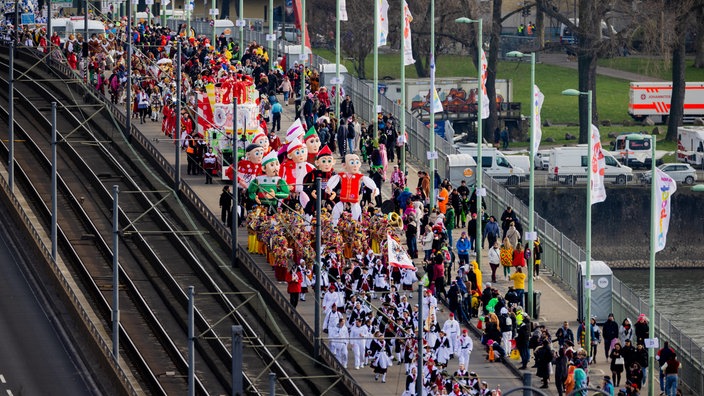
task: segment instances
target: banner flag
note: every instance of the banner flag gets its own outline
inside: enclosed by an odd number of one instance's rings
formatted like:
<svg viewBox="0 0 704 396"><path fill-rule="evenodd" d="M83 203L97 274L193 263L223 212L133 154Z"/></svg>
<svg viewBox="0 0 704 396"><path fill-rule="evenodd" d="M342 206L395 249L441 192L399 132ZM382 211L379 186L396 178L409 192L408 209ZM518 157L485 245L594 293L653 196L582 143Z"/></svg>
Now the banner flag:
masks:
<svg viewBox="0 0 704 396"><path fill-rule="evenodd" d="M346 7L346 0L339 0L340 8L339 12L340 14L340 21L348 21L348 17Z"/></svg>
<svg viewBox="0 0 704 396"><path fill-rule="evenodd" d="M652 214L656 217L650 221L656 221L656 241L655 252L659 252L665 248L667 235L669 227L669 222L671 215L671 198L677 189L677 184L673 179L660 169L656 168L656 177L655 181L656 191L656 211Z"/></svg>
<svg viewBox="0 0 704 396"><path fill-rule="evenodd" d="M534 123L535 127L535 134L533 142L533 146L534 152L537 152L539 148L540 142L542 138L541 119L541 112L542 106L544 102L544 94L540 90L536 84L534 87L535 94L533 100L533 106L535 106L535 119L531 121Z"/></svg>
<svg viewBox="0 0 704 396"><path fill-rule="evenodd" d="M606 193L604 184L605 164L605 157L602 151L602 146L600 140L600 136L598 128L592 124L591 127L591 145L590 149L592 150L592 163L590 164L591 180L591 184L590 188L591 194L591 204L602 202L606 199Z"/></svg>
<svg viewBox="0 0 704 396"><path fill-rule="evenodd" d="M403 41L404 39L404 66L411 65L415 63L412 52L412 44L410 24L413 20L413 17L408 6L407 2L404 0L403 2L404 24Z"/></svg>
<svg viewBox="0 0 704 396"><path fill-rule="evenodd" d="M379 28L378 47L383 46L387 44L387 38L389 33L388 14L389 5L387 0L378 0L377 6L379 7L379 19L378 24Z"/></svg>
<svg viewBox="0 0 704 396"><path fill-rule="evenodd" d="M430 68L431 88L430 88L432 96L429 100L432 100L433 109L433 113L442 113L444 110L436 89L435 86L435 71L436 67L434 58L431 54L430 61Z"/></svg>
<svg viewBox="0 0 704 396"><path fill-rule="evenodd" d="M392 238L390 234L387 234L388 257L388 261L390 265L394 267L410 269L415 270L415 266L408 254L402 246Z"/></svg>

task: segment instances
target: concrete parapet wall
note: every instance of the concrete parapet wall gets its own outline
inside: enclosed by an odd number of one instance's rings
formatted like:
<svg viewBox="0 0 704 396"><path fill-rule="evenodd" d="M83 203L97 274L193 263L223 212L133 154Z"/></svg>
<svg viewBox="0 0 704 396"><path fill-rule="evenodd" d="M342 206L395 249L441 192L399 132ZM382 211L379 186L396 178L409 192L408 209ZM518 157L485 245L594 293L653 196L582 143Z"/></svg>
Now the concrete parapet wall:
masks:
<svg viewBox="0 0 704 396"><path fill-rule="evenodd" d="M611 188L607 187L607 200L592 206L592 258L606 261L614 267L623 268L647 267L649 258L650 210L650 189L637 186ZM690 187L679 186L671 204L672 212L666 248L656 255L658 266L671 268L682 267L704 267L704 194L692 192ZM535 210L569 238L582 247L585 245L585 234L586 200L584 187L548 187L535 189ZM513 189L514 194L527 204L528 198L528 188ZM502 213L496 213L497 217Z"/></svg>

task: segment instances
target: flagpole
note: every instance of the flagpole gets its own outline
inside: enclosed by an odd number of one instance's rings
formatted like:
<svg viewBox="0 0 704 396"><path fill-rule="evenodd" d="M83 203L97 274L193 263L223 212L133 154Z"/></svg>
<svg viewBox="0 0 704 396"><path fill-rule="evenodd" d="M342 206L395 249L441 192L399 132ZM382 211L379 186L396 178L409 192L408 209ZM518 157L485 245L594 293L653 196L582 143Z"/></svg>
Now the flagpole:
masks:
<svg viewBox="0 0 704 396"><path fill-rule="evenodd" d="M374 33L373 56L373 107L371 112L373 129L373 137L375 141L378 141L378 113L377 109L378 105L378 57L379 35L379 8L382 0L375 0L374 13Z"/></svg>
<svg viewBox="0 0 704 396"><path fill-rule="evenodd" d="M435 207L435 172L436 168L435 155L435 111L434 107L435 89L434 71L432 69L431 72L429 106L429 126L430 130L429 143L430 181L429 202L431 210ZM430 55L431 69L435 68L435 0L431 0L430 17Z"/></svg>
<svg viewBox="0 0 704 396"><path fill-rule="evenodd" d="M304 121L305 119L303 111L303 107L306 99L305 94L305 52L306 30L306 4L305 0L301 0L301 54L299 58L303 67L300 75L301 93L300 112L301 120Z"/></svg>
<svg viewBox="0 0 704 396"><path fill-rule="evenodd" d="M655 338L655 331L653 321L655 317L655 266L656 244L656 220L657 208L656 199L657 195L656 178L656 136L652 134L651 143L651 207L650 236L649 278L649 317L650 323L648 336L651 340ZM654 396L654 386L653 375L655 372L655 348L648 347L648 366L650 370L648 374L648 396Z"/></svg>
<svg viewBox="0 0 704 396"><path fill-rule="evenodd" d="M405 39L406 17L406 11L407 3L403 0L401 14L401 35L400 46L401 68L400 74L401 78L401 98L400 121L400 128L399 133L400 137L404 139L404 143L401 147L400 154L400 167L402 172L406 175L405 148L406 143L405 140L405 126L406 100L405 77Z"/></svg>
<svg viewBox="0 0 704 396"><path fill-rule="evenodd" d="M482 198L484 194L482 181L483 171L482 145L483 141L483 96L482 81L483 73L482 66L483 44L483 18L477 19L478 27L477 36L478 58L477 62L478 76L478 83L477 102L478 106L477 113L477 159L476 189L477 213L476 230L475 245L482 245L482 217L481 213L482 205ZM478 268L481 268L481 246L474 246L476 254L476 260Z"/></svg>
<svg viewBox="0 0 704 396"><path fill-rule="evenodd" d="M336 33L335 37L336 59L336 78L335 93L334 98L335 102L335 106L334 110L335 118L339 124L340 112L340 50L340 28L341 30L340 21L340 0L336 0Z"/></svg>
<svg viewBox="0 0 704 396"><path fill-rule="evenodd" d="M529 254L528 267L528 272L527 276L528 280L528 293L526 301L527 307L524 307L531 317L535 318L533 295L534 284L533 280L535 260L534 255L535 254L534 247L535 233L534 218L535 205L534 198L535 182L534 159L535 155L536 121L535 60L535 53L531 52L530 56L531 62L531 113L530 146L529 163L530 167L529 192L529 211L528 216L529 230L531 237L526 239L533 254Z"/></svg>

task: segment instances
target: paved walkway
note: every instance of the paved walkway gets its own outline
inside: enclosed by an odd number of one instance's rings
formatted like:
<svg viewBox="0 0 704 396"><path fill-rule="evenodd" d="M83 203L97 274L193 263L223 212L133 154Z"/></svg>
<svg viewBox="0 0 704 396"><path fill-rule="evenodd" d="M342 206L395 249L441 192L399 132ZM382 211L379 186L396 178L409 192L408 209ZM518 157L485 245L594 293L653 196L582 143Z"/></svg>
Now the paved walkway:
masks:
<svg viewBox="0 0 704 396"><path fill-rule="evenodd" d="M597 66L597 74L634 82L659 82L665 80L653 77L625 71L601 66ZM569 59L564 53L540 53L540 62L551 65L569 68L577 70L578 68L578 61Z"/></svg>
<svg viewBox="0 0 704 396"><path fill-rule="evenodd" d="M553 334L564 320L570 320L575 331L577 327L576 319L577 311L575 298L560 288L559 283L554 280L551 274L546 273L534 281L534 289L542 292L540 316L536 320L548 326ZM504 391L521 386L523 373L533 373L533 384L537 387L541 383L535 376L535 371L518 371L518 362L512 361L506 364L487 362L486 356L478 338L474 336L475 347L470 360L468 370L477 372L482 380L486 380L492 389L498 385ZM373 372L368 367L358 371L351 369L351 373L370 395L400 395L405 385L405 373L402 366L393 366L389 371L386 384L375 382ZM222 182L206 185L204 176L186 175L186 154L181 152L181 176L215 214L219 216L218 200L223 186ZM150 140L173 165L174 161L173 141L165 138L161 131L161 122L148 122L141 124L137 121L135 125ZM592 366L590 372L593 384L599 384L602 376L610 372L605 362L601 351L598 364ZM314 306L313 295L309 294L307 301L299 303L298 310L312 326L314 319ZM281 138L289 125L294 121L293 106L284 107ZM408 164L408 183L413 189L417 182L418 164ZM504 279L499 279L495 285L503 295L512 283ZM273 272L262 256L255 256L255 260L274 276ZM458 367L457 359L453 359L448 366L448 372L453 373ZM491 279L488 265L484 264L482 269L483 279ZM390 183L385 183L382 193L386 198L390 196ZM441 324L447 319L447 310L438 314L438 319ZM240 232L240 243L246 245L246 232ZM479 331L475 329L476 319L472 319L471 327L475 336ZM279 290L286 295L286 284L279 284ZM462 230L457 228L453 235L456 241ZM556 394L553 382L547 392ZM417 292L408 296L414 302L417 298ZM483 254L482 263L488 263L485 250ZM366 172L369 168L365 164L362 170ZM492 213L498 217L501 213Z"/></svg>

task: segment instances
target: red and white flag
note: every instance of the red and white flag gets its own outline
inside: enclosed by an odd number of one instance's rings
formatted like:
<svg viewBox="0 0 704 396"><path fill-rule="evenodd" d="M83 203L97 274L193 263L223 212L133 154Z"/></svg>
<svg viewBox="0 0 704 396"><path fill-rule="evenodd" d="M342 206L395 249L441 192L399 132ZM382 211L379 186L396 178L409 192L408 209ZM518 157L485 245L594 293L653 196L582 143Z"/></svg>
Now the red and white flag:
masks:
<svg viewBox="0 0 704 396"><path fill-rule="evenodd" d="M592 204L603 202L606 198L606 193L604 184L605 164L605 157L602 150L602 146L600 140L600 136L598 128L592 124L591 127L591 147L588 149L592 150L592 161L590 165L591 179L591 184L590 188Z"/></svg>
<svg viewBox="0 0 704 396"><path fill-rule="evenodd" d="M388 257L388 261L391 266L401 268L411 269L416 270L415 266L413 262L404 248L397 242L392 238L390 234L387 234Z"/></svg>
<svg viewBox="0 0 704 396"><path fill-rule="evenodd" d="M205 135L205 131L213 126L214 122L213 110L211 106L210 101L207 95L202 93L198 93L198 125L197 129L200 134Z"/></svg>
<svg viewBox="0 0 704 396"><path fill-rule="evenodd" d="M677 191L677 184L671 177L661 170L656 167L656 178L654 182L656 190L656 198L655 205L656 209L653 214L655 218L651 219L655 224L655 252L659 252L665 248L667 235L669 227L669 222L671 215L671 201L672 195Z"/></svg>

